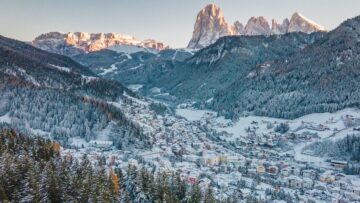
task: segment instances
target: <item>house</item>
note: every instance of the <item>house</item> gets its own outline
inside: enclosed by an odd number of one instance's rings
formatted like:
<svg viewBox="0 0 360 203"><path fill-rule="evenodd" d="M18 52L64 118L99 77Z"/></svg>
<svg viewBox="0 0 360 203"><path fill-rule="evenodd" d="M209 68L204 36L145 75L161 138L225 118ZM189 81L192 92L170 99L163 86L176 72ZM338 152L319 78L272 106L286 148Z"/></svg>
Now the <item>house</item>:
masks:
<svg viewBox="0 0 360 203"><path fill-rule="evenodd" d="M207 155L203 155L203 157L201 159L202 164L208 166L212 166L221 164L220 163L220 157L214 154L205 154Z"/></svg>
<svg viewBox="0 0 360 203"><path fill-rule="evenodd" d="M337 173L335 176L336 181L337 180L341 180L347 177L346 176L346 175L342 173Z"/></svg>
<svg viewBox="0 0 360 203"><path fill-rule="evenodd" d="M314 183L314 181L312 179L308 178L303 178L303 187L309 189L311 189L313 187Z"/></svg>
<svg viewBox="0 0 360 203"><path fill-rule="evenodd" d="M222 164L227 164L228 162L228 157L225 155L221 155L223 156L219 156L219 162Z"/></svg>
<svg viewBox="0 0 360 203"><path fill-rule="evenodd" d="M189 176L187 179L187 183L193 185L197 183L198 181L196 177Z"/></svg>
<svg viewBox="0 0 360 203"><path fill-rule="evenodd" d="M108 149L112 147L113 146L113 142L111 141L94 140L93 140L92 139L89 143L90 146L93 147L103 149Z"/></svg>
<svg viewBox="0 0 360 203"><path fill-rule="evenodd" d="M292 188L299 189L303 187L303 180L299 177L292 175L293 176L289 176L286 180L287 180L286 182L288 186L288 187Z"/></svg>
<svg viewBox="0 0 360 203"><path fill-rule="evenodd" d="M333 184L338 187L339 187L343 190L346 190L349 185L349 183L343 180L338 180Z"/></svg>
<svg viewBox="0 0 360 203"><path fill-rule="evenodd" d="M297 176L300 176L301 172L299 168L297 167L292 167L292 173Z"/></svg>
<svg viewBox="0 0 360 203"><path fill-rule="evenodd" d="M243 189L239 189L239 191L242 197L245 198L251 194L251 190L247 188L241 188Z"/></svg>
<svg viewBox="0 0 360 203"><path fill-rule="evenodd" d="M336 194L334 193L340 194L341 191L340 187L338 187L330 185L327 189L329 190L327 191L329 191L334 194Z"/></svg>
<svg viewBox="0 0 360 203"><path fill-rule="evenodd" d="M308 170L303 170L302 172L302 176L305 178L315 179L316 177L316 171L311 169L306 169Z"/></svg>
<svg viewBox="0 0 360 203"><path fill-rule="evenodd" d="M290 175L291 173L291 169L288 167L284 168L281 170L281 175L286 177Z"/></svg>
<svg viewBox="0 0 360 203"><path fill-rule="evenodd" d="M279 171L278 167L276 166L270 166L267 168L267 172L272 175L276 175Z"/></svg>
<svg viewBox="0 0 360 203"><path fill-rule="evenodd" d="M231 178L232 179L237 182L240 181L241 181L242 177L242 174L239 172L231 172L229 175Z"/></svg>
<svg viewBox="0 0 360 203"><path fill-rule="evenodd" d="M249 168L251 169L247 169L247 172L252 175L255 175L257 173L256 169L255 169Z"/></svg>
<svg viewBox="0 0 360 203"><path fill-rule="evenodd" d="M211 180L207 178L202 178L204 179L199 180L199 185L203 188L208 188L210 186L211 182Z"/></svg>
<svg viewBox="0 0 360 203"><path fill-rule="evenodd" d="M199 157L194 155L185 155L183 156L184 160L185 160L189 162L197 163L196 162L198 161Z"/></svg>
<svg viewBox="0 0 360 203"><path fill-rule="evenodd" d="M320 177L320 182L327 183L331 183L335 182L335 177L332 173L332 171L325 171Z"/></svg>
<svg viewBox="0 0 360 203"><path fill-rule="evenodd" d="M257 166L256 167L256 171L258 174L262 174L266 172L266 170L264 166L263 165L259 165Z"/></svg>
<svg viewBox="0 0 360 203"><path fill-rule="evenodd" d="M227 159L229 164L231 164L235 166L236 167L245 166L246 164L246 160L244 158L236 156L229 156Z"/></svg>
<svg viewBox="0 0 360 203"><path fill-rule="evenodd" d="M315 186L313 187L317 190L322 191L326 191L327 190L326 185L326 183L320 182L316 182Z"/></svg>
<svg viewBox="0 0 360 203"><path fill-rule="evenodd" d="M128 165L134 166L138 167L139 165L137 160L133 159L129 159L128 161Z"/></svg>
<svg viewBox="0 0 360 203"><path fill-rule="evenodd" d="M351 191L352 189L353 193L360 196L360 180L357 178L353 178L351 181L352 186Z"/></svg>
<svg viewBox="0 0 360 203"><path fill-rule="evenodd" d="M347 165L348 164L347 161L332 160L331 161L331 165L337 168L345 168Z"/></svg>

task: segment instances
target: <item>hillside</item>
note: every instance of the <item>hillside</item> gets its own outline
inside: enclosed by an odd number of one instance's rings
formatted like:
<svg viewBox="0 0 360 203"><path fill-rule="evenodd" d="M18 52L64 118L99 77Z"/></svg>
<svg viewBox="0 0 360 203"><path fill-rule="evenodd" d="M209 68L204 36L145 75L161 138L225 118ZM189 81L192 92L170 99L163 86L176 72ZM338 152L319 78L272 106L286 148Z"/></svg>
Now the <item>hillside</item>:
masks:
<svg viewBox="0 0 360 203"><path fill-rule="evenodd" d="M134 50L114 49L117 51L111 50L102 50L85 54L74 56L73 59L82 64L89 67L95 73L105 78L115 80L123 84L148 84L160 77L164 73L173 69L177 63L179 63L192 56L193 54L191 51L183 50L166 49L159 52L138 49Z"/></svg>
<svg viewBox="0 0 360 203"><path fill-rule="evenodd" d="M117 123L113 128L115 132L120 130L124 135L118 134L117 137L122 137L126 134L127 139L135 139L136 136L141 136L141 129L125 117L125 115L119 110L106 102L120 100L124 94L135 96L132 92L116 82L108 81L98 77L87 68L77 63L70 58L59 55L46 52L19 41L1 37L0 42L0 121L7 123L21 132L26 132L33 135L39 135L51 137L66 144L68 139L72 137L80 137L87 140L96 139L99 133L105 129L111 123Z"/></svg>
<svg viewBox="0 0 360 203"><path fill-rule="evenodd" d="M260 67L247 73L249 77L236 80L234 83L220 91L214 98L212 107L225 115L232 117L236 117L247 111L251 111L258 115L265 115L277 117L292 118L315 112L331 112L348 107L359 107L359 100L360 96L358 90L360 86L359 80L360 72L359 66L360 62L360 50L359 46L360 32L360 16L346 21L334 30L324 35L324 37L294 54L281 60L271 62L265 70Z"/></svg>
<svg viewBox="0 0 360 203"><path fill-rule="evenodd" d="M179 64L169 72L163 74L151 84L149 84L149 89L156 87L162 88L162 92L168 92L180 101L193 100L203 102L209 100L220 90L227 87L234 82L244 79L253 68L257 66L265 66L273 61L279 60L299 51L316 40L322 37L323 33L314 33L309 35L304 33L290 33L285 35L273 36L240 36L224 37L220 39L214 44L199 51L192 57Z"/></svg>

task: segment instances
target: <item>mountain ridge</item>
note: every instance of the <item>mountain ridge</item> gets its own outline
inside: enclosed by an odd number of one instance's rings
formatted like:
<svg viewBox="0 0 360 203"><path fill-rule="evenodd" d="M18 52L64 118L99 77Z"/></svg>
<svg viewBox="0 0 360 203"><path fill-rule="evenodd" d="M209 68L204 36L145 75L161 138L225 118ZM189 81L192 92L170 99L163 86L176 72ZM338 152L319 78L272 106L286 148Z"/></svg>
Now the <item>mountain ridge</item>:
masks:
<svg viewBox="0 0 360 203"><path fill-rule="evenodd" d="M253 112L258 115L264 115L273 117L294 118L311 113L322 112L333 112L348 107L360 107L359 101L360 95L357 90L360 86L359 80L360 74L360 70L358 64L360 64L360 15L344 22L339 26L300 51L292 55L281 60L271 62L265 69L260 66L254 68L244 80L238 80L226 88L218 92L215 96L211 107L224 115L235 118L241 115L245 112Z"/></svg>
<svg viewBox="0 0 360 203"><path fill-rule="evenodd" d="M152 49L157 50L162 50L168 48L168 46L161 42L151 39L146 39L141 41L133 36L120 34L116 33L98 33L76 32L69 32L65 33L57 32L49 32L40 35L33 40L32 43L34 46L49 52L70 56L97 51L109 48L118 45L129 45L139 47Z"/></svg>
<svg viewBox="0 0 360 203"><path fill-rule="evenodd" d="M251 17L245 25L238 21L237 21L232 25L226 22L222 11L216 4L209 4L198 13L196 20L192 37L188 45L188 48L196 49L203 48L213 43L221 37L232 35L264 35L283 34L291 32L302 32L309 33L319 31L325 31L325 28L310 20L298 12L295 12L292 16L290 20L284 19L283 24L278 24L273 18L271 26L267 19L262 16L256 17Z"/></svg>
<svg viewBox="0 0 360 203"><path fill-rule="evenodd" d="M133 92L115 81L109 81L97 76L86 67L79 64L68 57L57 54L47 52L20 41L7 38L0 36L0 116L7 116L6 123L21 132L33 135L50 136L61 143L66 144L68 139L77 136L88 140L95 139L98 133L102 132L107 127L119 132L117 137L111 137L115 142L120 143L125 140L130 140L142 135L140 128L125 116L121 109L115 107L108 102L117 101L125 98L124 94L133 97L137 97Z"/></svg>

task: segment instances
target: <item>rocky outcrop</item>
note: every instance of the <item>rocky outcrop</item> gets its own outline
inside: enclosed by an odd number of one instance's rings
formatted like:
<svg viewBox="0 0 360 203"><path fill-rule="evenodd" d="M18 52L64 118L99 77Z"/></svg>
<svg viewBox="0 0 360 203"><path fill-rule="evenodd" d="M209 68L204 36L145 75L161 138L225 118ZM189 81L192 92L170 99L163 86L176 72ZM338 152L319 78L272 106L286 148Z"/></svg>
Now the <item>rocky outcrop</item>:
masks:
<svg viewBox="0 0 360 203"><path fill-rule="evenodd" d="M239 35L244 35L245 33L245 27L241 22L237 21L234 23L234 24L233 28L235 33Z"/></svg>
<svg viewBox="0 0 360 203"><path fill-rule="evenodd" d="M245 26L241 22L237 21L232 25L227 23L220 8L213 4L210 4L200 11L196 20L192 37L188 45L188 48L199 49L207 46L213 43L221 37L231 35L261 35L284 34L291 32L300 32L309 33L317 31L325 31L325 28L308 19L299 13L295 12L290 20L286 19L281 24L272 19L271 27L265 18L261 16L257 17L251 17Z"/></svg>
<svg viewBox="0 0 360 203"><path fill-rule="evenodd" d="M283 20L282 24L278 24L276 20L273 19L272 22L271 34L284 34L288 32L288 28L290 23L288 19L287 18Z"/></svg>
<svg viewBox="0 0 360 203"><path fill-rule="evenodd" d="M270 27L268 22L264 17L260 16L261 17L251 17L245 27L245 35L269 35L270 33Z"/></svg>
<svg viewBox="0 0 360 203"><path fill-rule="evenodd" d="M202 48L214 43L217 39L221 37L235 34L232 26L228 24L225 20L221 9L214 4L208 5L198 13L195 24L193 33L192 38L188 45L189 48Z"/></svg>
<svg viewBox="0 0 360 203"><path fill-rule="evenodd" d="M322 26L308 19L301 14L297 12L296 12L293 14L288 27L288 32L302 32L309 33L317 31L325 31L325 28Z"/></svg>
<svg viewBox="0 0 360 203"><path fill-rule="evenodd" d="M56 32L49 32L39 36L32 42L34 46L47 51L64 55L72 56L83 53L97 51L118 45L131 45L158 50L162 50L168 47L164 43L149 39L141 41L136 38L132 36L125 35L114 33L97 33L75 32L64 33Z"/></svg>

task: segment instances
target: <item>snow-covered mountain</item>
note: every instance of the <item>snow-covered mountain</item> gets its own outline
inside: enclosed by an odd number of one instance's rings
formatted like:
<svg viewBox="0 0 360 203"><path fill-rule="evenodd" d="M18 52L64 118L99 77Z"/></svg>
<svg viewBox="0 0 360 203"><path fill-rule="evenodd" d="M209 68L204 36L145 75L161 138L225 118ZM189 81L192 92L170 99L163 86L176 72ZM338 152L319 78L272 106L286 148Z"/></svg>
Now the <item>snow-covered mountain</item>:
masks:
<svg viewBox="0 0 360 203"><path fill-rule="evenodd" d="M166 49L167 47L164 43L149 39L142 41L132 36L124 35L116 33L97 33L75 32L62 33L58 32L50 32L41 35L37 37L32 41L33 45L41 49L51 52L65 55L72 56L83 53L97 51L119 45L124 45L137 47L149 49L160 50Z"/></svg>
<svg viewBox="0 0 360 203"><path fill-rule="evenodd" d="M214 4L209 4L199 12L195 24L192 38L188 44L188 48L197 49L205 47L213 43L221 37L232 35L260 35L283 34L291 32L302 32L309 33L317 31L325 31L325 28L310 20L297 12L293 14L290 20L286 19L280 24L273 20L271 26L270 25L267 19L262 16L256 17L251 17L245 26L241 22L237 21L232 25L226 22L221 9Z"/></svg>

